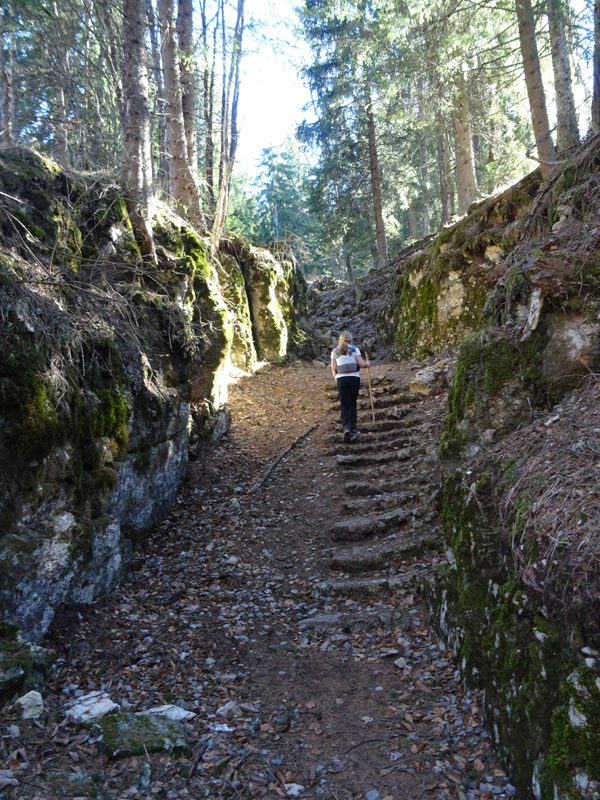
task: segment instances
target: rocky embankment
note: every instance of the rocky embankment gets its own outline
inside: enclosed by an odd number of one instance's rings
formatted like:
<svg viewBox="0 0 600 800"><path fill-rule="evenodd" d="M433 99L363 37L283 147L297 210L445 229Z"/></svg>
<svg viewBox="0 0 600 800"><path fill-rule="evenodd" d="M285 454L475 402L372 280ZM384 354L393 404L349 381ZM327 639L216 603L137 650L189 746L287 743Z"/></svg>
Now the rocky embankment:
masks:
<svg viewBox="0 0 600 800"><path fill-rule="evenodd" d="M259 358L279 362L295 349L306 352L307 340L298 323L307 287L291 263L281 263L235 236L224 238L219 253L212 253L209 243L165 208L158 210L154 226L158 256L156 265L142 262L119 188L105 179L67 175L52 162L31 151L3 152L0 158L0 605L3 624L0 651L0 695L11 695L33 669L32 681L48 661L38 649L27 646L46 633L57 608L64 602L86 603L117 584L131 559L133 547L172 508L186 471L190 439L222 425L229 376L234 369L253 370Z"/></svg>

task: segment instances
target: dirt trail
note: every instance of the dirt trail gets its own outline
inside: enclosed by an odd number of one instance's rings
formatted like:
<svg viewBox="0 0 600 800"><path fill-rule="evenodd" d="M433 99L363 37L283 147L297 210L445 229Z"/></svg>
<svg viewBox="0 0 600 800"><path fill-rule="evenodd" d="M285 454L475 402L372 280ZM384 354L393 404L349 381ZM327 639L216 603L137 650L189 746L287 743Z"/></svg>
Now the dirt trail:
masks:
<svg viewBox="0 0 600 800"><path fill-rule="evenodd" d="M5 790L6 798L182 798L187 797L266 798L289 797L381 800L509 797L515 793L491 749L481 718L479 696L461 689L451 658L432 633L415 586L442 559L435 503L438 484L435 451L443 398L417 400L406 391L411 365L391 364L372 368L376 422L366 397L360 398L359 443L343 444L333 383L327 368L269 368L231 388L232 425L227 438L214 452L201 452L193 463L178 505L136 558L130 580L117 592L87 608L74 609L57 620L50 642L60 657L45 699L46 715L36 723L19 721L13 709L2 713L4 769L18 769L19 785ZM64 706L71 698L95 690L105 690L123 711L134 712L172 702L197 714L184 724L188 745L173 751L111 757L101 739L64 721ZM270 464L315 425L314 430L297 444L261 484Z"/></svg>

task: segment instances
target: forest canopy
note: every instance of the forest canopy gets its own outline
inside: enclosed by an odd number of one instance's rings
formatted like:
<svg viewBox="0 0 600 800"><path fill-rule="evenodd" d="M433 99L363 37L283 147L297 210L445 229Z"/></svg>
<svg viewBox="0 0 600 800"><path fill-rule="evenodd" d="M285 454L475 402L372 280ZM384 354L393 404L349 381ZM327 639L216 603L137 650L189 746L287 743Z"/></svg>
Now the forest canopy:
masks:
<svg viewBox="0 0 600 800"><path fill-rule="evenodd" d="M146 257L154 257L151 231L155 198L169 201L216 242L227 227L260 244L284 246L311 275L324 274L347 277L387 263L403 245L427 237L466 211L473 202L504 187L539 165L545 177L583 138L600 130L598 48L600 0L489 0L305 0L297 5L297 35L306 42L310 55L301 73L312 96L312 110L294 138L264 150L257 176L235 173L239 96L246 90L240 76L249 25L269 35L268 21L253 15L252 1L216 0L9 0L1 3L0 136L2 146L28 145L52 156L63 166L79 171L119 173L126 187L131 218Z"/></svg>

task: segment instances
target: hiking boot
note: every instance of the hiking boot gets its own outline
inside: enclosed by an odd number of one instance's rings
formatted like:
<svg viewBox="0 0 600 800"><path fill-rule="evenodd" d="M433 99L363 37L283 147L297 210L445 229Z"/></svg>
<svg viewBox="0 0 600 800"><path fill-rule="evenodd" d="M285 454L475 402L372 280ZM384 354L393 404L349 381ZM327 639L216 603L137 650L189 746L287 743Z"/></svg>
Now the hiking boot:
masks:
<svg viewBox="0 0 600 800"><path fill-rule="evenodd" d="M350 443L352 440L352 434L350 430L346 430L345 429L343 438L345 443Z"/></svg>
<svg viewBox="0 0 600 800"><path fill-rule="evenodd" d="M354 430L350 432L350 442L354 442L358 440L359 436L359 432L356 430Z"/></svg>

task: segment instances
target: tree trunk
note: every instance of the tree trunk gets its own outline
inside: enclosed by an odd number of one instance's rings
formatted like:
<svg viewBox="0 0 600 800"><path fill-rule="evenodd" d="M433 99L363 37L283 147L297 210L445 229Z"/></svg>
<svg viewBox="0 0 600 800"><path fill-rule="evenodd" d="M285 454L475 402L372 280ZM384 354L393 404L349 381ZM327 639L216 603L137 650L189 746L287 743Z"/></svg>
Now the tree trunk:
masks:
<svg viewBox="0 0 600 800"><path fill-rule="evenodd" d="M365 82L365 93L369 158L372 196L375 223L377 258L377 267L384 267L388 261L387 248L383 212L381 180L377 148L375 122L372 103L371 90L369 83Z"/></svg>
<svg viewBox="0 0 600 800"><path fill-rule="evenodd" d="M595 0L594 5L594 45L593 68L593 92L591 122L592 133L596 134L600 132L600 0Z"/></svg>
<svg viewBox="0 0 600 800"><path fill-rule="evenodd" d="M65 86L69 75L68 52L58 39L58 31L54 31L57 41L52 43L56 46L56 66L58 73L55 77L57 86L55 99L54 120L55 131L54 142L56 158L62 166L69 166L69 147L67 126L68 118L67 98ZM56 0L54 4L54 23L59 24L59 14Z"/></svg>
<svg viewBox="0 0 600 800"><path fill-rule="evenodd" d="M273 218L274 236L274 240L277 241L279 240L279 224L278 205L276 197L275 192L274 182L272 181L271 185L271 189L273 196Z"/></svg>
<svg viewBox="0 0 600 800"><path fill-rule="evenodd" d="M554 145L551 137L536 40L533 12L530 0L515 0L515 6L519 27L520 43L533 128L543 178L547 178L554 171L556 158Z"/></svg>
<svg viewBox="0 0 600 800"><path fill-rule="evenodd" d="M213 37L212 56L209 64L208 27L206 12L206 0L201 3L203 63L203 113L205 142L204 143L204 175L206 187L207 203L210 216L214 218L215 206L214 165L214 95L217 24L213 30Z"/></svg>
<svg viewBox="0 0 600 800"><path fill-rule="evenodd" d="M458 213L462 215L466 212L471 204L479 196L479 190L476 173L467 84L464 74L461 72L456 75L456 88L453 99L454 107L455 151L456 164L455 169L458 204Z"/></svg>
<svg viewBox="0 0 600 800"><path fill-rule="evenodd" d="M442 114L438 111L436 116L437 132L437 155L440 189L440 193L442 208L442 226L446 225L454 214L454 192L450 162L450 151L446 126Z"/></svg>
<svg viewBox="0 0 600 800"><path fill-rule="evenodd" d="M123 168L124 180L127 192L127 204L134 231L142 253L156 261L151 222L151 165L148 84L145 58L146 8L145 0L124 0L123 15L123 28L124 52L122 81L124 90L125 106L124 116L125 120L124 143L125 155Z"/></svg>
<svg viewBox="0 0 600 800"><path fill-rule="evenodd" d="M94 0L93 7L102 34L99 38L99 44L109 67L109 71L113 81L116 99L118 116L118 125L116 118L114 127L116 136L115 145L115 156L119 149L119 142L125 128L125 99L123 95L122 72L119 66L122 62L122 56L118 33L114 27L110 6L103 0Z"/></svg>
<svg viewBox="0 0 600 800"><path fill-rule="evenodd" d="M415 240L419 240L418 230L417 213L412 207L408 211L408 223L409 235L411 239Z"/></svg>
<svg viewBox="0 0 600 800"><path fill-rule="evenodd" d="M558 153L564 153L579 145L579 134L577 118L572 88L572 80L569 59L569 52L565 29L565 16L561 0L547 0L546 8L548 17L557 109L557 143L556 148Z"/></svg>
<svg viewBox="0 0 600 800"><path fill-rule="evenodd" d="M194 180L189 162L182 103L182 90L179 66L176 50L175 23L173 9L173 0L158 0L157 8L161 33L161 54L163 67L167 121L166 129L169 163L170 191L174 200L182 206L189 220L194 226L203 228L204 224L198 187Z"/></svg>
<svg viewBox="0 0 600 800"><path fill-rule="evenodd" d="M166 128L164 90L164 85L162 73L157 23L152 0L146 0L147 17L150 39L152 62L152 71L154 86L154 98L151 119L151 142L156 150L153 161L153 167L156 177L155 184L166 190L168 179L168 165L166 155Z"/></svg>
<svg viewBox="0 0 600 800"><path fill-rule="evenodd" d="M14 35L6 29L6 19L2 18L3 29L0 33L0 130L0 144L9 145L14 142L14 104L13 85L14 63ZM9 15L5 9L5 16Z"/></svg>
<svg viewBox="0 0 600 800"><path fill-rule="evenodd" d="M219 189L211 237L214 247L218 244L226 221L231 177L235 160L239 135L237 127L237 118L240 83L240 67L242 51L242 42L244 27L244 0L238 0L236 21L234 30L231 53L230 67L226 82L226 88L223 94L222 123L223 132L219 174ZM224 25L224 10L222 19Z"/></svg>
<svg viewBox="0 0 600 800"><path fill-rule="evenodd" d="M421 156L422 160L421 167L421 197L423 206L422 229L422 238L426 237L430 235L430 221L429 198L428 184L429 178L428 159L427 140L424 134L421 145Z"/></svg>
<svg viewBox="0 0 600 800"><path fill-rule="evenodd" d="M179 0L178 5L177 28L182 95L182 107L189 164L195 184L198 185L198 165L196 121L195 109L196 93L194 74L194 65L195 61L193 39L193 9L192 0Z"/></svg>
<svg viewBox="0 0 600 800"><path fill-rule="evenodd" d="M344 252L345 262L346 278L348 282L353 282L354 278L353 274L353 270L351 260L351 254L350 250L347 235L344 239Z"/></svg>

